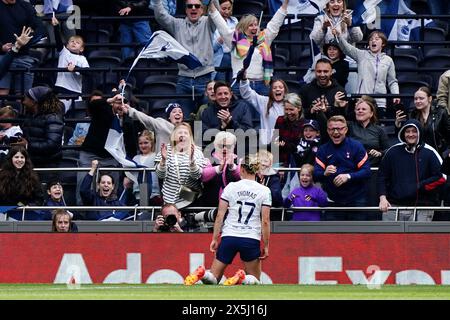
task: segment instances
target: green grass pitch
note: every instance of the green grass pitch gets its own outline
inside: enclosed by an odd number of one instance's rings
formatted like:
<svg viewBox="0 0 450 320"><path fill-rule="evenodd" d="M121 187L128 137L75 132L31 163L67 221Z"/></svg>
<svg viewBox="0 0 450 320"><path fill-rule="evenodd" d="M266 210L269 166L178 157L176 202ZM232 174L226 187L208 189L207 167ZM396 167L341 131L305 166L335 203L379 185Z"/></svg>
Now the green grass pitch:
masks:
<svg viewBox="0 0 450 320"><path fill-rule="evenodd" d="M102 284L74 286L46 284L0 284L0 300L30 299L49 300L61 299L78 300L129 300L222 300L299 300L303 299L314 300L344 300L351 299L366 300L375 299L379 300L428 299L450 300L450 286L413 286L385 285L377 289L371 289L361 285L337 285L333 286L323 285L317 286L295 285L270 285L248 286L236 286L228 287L220 285L216 286L196 285L190 287L181 285L169 284L141 284L131 285L127 284L113 285Z"/></svg>

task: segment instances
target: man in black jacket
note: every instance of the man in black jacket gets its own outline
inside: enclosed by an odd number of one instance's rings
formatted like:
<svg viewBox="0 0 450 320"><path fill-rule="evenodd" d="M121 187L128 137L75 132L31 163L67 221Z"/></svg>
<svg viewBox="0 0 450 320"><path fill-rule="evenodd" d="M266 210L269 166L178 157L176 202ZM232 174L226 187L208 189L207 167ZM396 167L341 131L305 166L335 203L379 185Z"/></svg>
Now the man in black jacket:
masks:
<svg viewBox="0 0 450 320"><path fill-rule="evenodd" d="M328 119L329 118L334 115L343 115L344 113L343 109L347 105L347 101L336 101L335 96L337 92L341 92L345 93L345 89L337 83L335 79L332 78L332 72L333 68L331 62L326 59L319 59L316 64L315 69L315 80L310 83L303 86L299 93L302 99L302 103L304 110L305 118L319 120L317 116L318 113L323 111Z"/></svg>

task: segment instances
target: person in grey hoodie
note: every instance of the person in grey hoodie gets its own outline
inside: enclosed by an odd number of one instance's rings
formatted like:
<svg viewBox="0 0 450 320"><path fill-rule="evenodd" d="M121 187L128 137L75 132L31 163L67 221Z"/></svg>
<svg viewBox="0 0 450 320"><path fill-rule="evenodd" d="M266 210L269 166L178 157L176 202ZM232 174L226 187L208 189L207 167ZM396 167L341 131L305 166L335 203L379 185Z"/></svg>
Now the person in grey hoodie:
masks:
<svg viewBox="0 0 450 320"><path fill-rule="evenodd" d="M213 39L212 35L216 29L216 21L220 18L220 14L217 10L208 15L203 15L205 9L201 0L185 0L185 6L186 18L176 18L169 14L163 5L161 0L154 0L154 11L157 22L167 31L186 49L197 58L203 65L192 70L182 64L178 64L177 94L198 94L203 100L203 94L205 90L207 82L212 79L212 73L215 71L213 59ZM198 101L197 103L183 104L183 112L186 115L190 115L202 101ZM211 2L210 6L216 5Z"/></svg>
<svg viewBox="0 0 450 320"><path fill-rule="evenodd" d="M342 35L334 28L332 33L337 36L339 45L343 52L355 60L358 65L358 84L356 93L365 94L386 94L388 87L391 94L399 94L399 88L396 76L394 61L390 57L381 51L387 46L387 37L380 31L374 31L369 35L368 42L368 50L362 50L350 45ZM378 115L382 118L386 112L386 99L382 98L376 99L378 107ZM400 102L400 98L393 98L393 104Z"/></svg>

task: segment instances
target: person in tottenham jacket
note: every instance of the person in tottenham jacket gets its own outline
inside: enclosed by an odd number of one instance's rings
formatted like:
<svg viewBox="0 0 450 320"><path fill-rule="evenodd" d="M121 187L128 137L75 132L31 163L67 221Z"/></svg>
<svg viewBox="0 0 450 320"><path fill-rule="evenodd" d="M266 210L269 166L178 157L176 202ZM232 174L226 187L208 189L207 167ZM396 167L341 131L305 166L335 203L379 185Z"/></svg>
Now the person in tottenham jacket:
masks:
<svg viewBox="0 0 450 320"><path fill-rule="evenodd" d="M346 119L342 116L332 116L327 123L327 131L330 138L330 141L320 146L317 152L314 171L314 179L322 184L323 189L327 192L328 196L333 202L332 206L343 207L349 206L362 207L367 205L368 201L368 182L371 175L370 164L368 160L368 155L363 145L358 141L346 136L348 128ZM337 212L339 213L327 212L327 220L362 220L374 219L369 211L359 214L352 212Z"/></svg>
<svg viewBox="0 0 450 320"><path fill-rule="evenodd" d="M377 183L380 200L379 207L382 212L386 214L390 206L434 206L439 205L439 188L445 184L446 180L446 176L441 173L441 169L442 159L437 151L423 141L422 127L417 120L412 119L407 121L398 134L399 143L391 147L385 154L380 164Z"/></svg>

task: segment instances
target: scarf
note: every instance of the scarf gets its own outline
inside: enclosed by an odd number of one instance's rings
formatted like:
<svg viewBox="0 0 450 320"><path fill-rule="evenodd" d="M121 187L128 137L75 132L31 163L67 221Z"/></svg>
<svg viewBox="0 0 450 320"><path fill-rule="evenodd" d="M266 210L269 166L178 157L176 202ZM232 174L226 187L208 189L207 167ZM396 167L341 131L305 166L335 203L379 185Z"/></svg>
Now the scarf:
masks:
<svg viewBox="0 0 450 320"><path fill-rule="evenodd" d="M266 83L270 82L273 70L273 65L272 58L271 49L265 40L265 32L261 31L258 36L257 43L257 47L263 59L263 63L264 74L263 78ZM252 38L247 36L243 33L236 30L233 35L232 43L234 48L233 52L236 57L240 59L245 59L249 50L252 45Z"/></svg>

